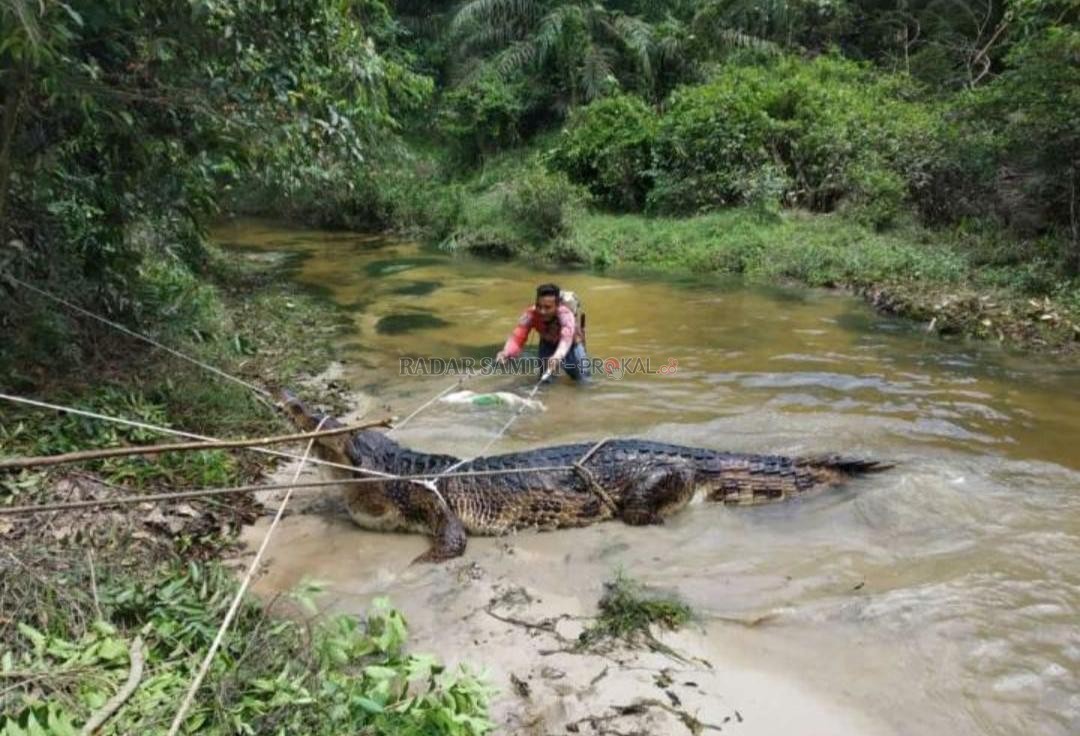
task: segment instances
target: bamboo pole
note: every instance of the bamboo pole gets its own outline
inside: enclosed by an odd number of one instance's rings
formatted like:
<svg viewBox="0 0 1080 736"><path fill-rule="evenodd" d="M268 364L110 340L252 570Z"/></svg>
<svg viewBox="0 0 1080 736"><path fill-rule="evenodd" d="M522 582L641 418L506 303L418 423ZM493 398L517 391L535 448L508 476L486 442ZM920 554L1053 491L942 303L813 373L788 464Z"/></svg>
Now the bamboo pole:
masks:
<svg viewBox="0 0 1080 736"><path fill-rule="evenodd" d="M375 422L353 425L306 433L300 433L239 440L220 440L109 448L65 453L56 455L16 458L0 461L0 470L29 468L116 457L177 451L189 451L215 449L231 449L274 444L313 439L359 431L370 428L391 426L391 420L387 418Z"/></svg>

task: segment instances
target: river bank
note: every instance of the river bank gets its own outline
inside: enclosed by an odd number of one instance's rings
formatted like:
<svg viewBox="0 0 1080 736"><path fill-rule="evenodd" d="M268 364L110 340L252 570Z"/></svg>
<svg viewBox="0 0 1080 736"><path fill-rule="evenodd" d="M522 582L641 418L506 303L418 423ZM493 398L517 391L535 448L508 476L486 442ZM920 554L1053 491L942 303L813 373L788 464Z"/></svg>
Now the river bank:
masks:
<svg viewBox="0 0 1080 736"><path fill-rule="evenodd" d="M827 214L776 207L730 207L695 215L667 216L605 212L582 189L547 171L546 158L560 137L547 133L525 147L495 153L476 168L461 170L447 162L443 153L421 151L385 181L372 208L354 215L344 205L330 209L322 201L293 201L291 215L319 226L370 229L373 223L398 236L421 240L447 251L467 253L495 260L518 259L537 268L587 268L597 271L636 269L654 273L741 278L751 284L790 284L841 289L858 295L880 311L913 321L924 332L951 340L991 341L1022 351L1076 354L1080 349L1080 281L1062 272L1049 256L1051 241L1034 237L1023 240L988 222L929 229L903 217L881 230L841 211ZM264 211L256 203L250 213Z"/></svg>
<svg viewBox="0 0 1080 736"><path fill-rule="evenodd" d="M464 196L454 190L432 190L428 198L461 197L458 216L432 230L422 220L420 230L447 248L495 258L518 257L541 265L585 266L593 269L642 268L658 272L742 277L751 283L800 285L846 289L861 296L877 309L918 323L927 333L954 339L990 340L1025 351L1075 353L1080 351L1080 283L1063 277L1040 259L1038 242L1023 247L1007 242L1007 235L993 231L933 230L907 223L881 232L840 214L818 214L794 210L756 210L744 207L685 217L651 217L638 214L609 214L593 210L556 186L535 204L551 224L545 235L521 221L522 203L514 208L515 183L537 165L527 153L504 154L463 185ZM1019 259L1014 253L1026 250L1031 255Z"/></svg>
<svg viewBox="0 0 1080 736"><path fill-rule="evenodd" d="M0 517L1 672L6 682L0 697L0 734L73 734L93 719L104 722L97 733L163 732L193 679L238 588L238 579L219 562L237 546L239 531L266 511L250 493L229 496L139 503ZM360 617L326 617L317 624L304 623L280 602L247 595L195 700L183 732L215 734L274 731L330 735L371 726L385 733L426 732L455 717L457 725L439 733L474 736L485 731L487 691L480 681L451 667L440 675L430 657L413 657L399 612L375 603ZM324 369L338 350L342 324L331 303L289 281L289 259L273 255L215 252L211 279L173 292L174 309L187 316L192 302L204 318L163 339L187 355L261 387L300 386L306 396L330 407L343 407L341 389L331 381L304 383L302 379ZM27 361L18 373L4 376L5 392L214 437L266 436L288 431L280 418L246 389L93 323L77 323L79 347L95 346L82 360L45 369ZM147 454L73 465L0 471L0 507L75 501L102 502L126 496L257 483L275 466L260 454L212 450ZM0 418L0 457L22 457L161 441L161 434L43 410L6 406ZM304 590L293 591L288 599L304 601Z"/></svg>

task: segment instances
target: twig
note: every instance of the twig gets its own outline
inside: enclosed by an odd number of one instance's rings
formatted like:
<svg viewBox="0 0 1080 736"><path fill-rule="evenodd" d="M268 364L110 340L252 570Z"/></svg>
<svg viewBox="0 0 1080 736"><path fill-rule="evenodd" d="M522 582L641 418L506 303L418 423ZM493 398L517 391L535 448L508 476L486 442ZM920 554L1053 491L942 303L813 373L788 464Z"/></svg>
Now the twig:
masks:
<svg viewBox="0 0 1080 736"><path fill-rule="evenodd" d="M659 708L677 717L693 736L697 736L707 729L722 731L721 726L703 722L683 710L679 709L655 699L639 699L628 705L621 706L617 705L608 706L614 713L604 716L587 716L571 723L566 724L568 728L572 726L576 727L583 723L588 723L596 730L597 724L609 722L624 717L642 715L650 708Z"/></svg>
<svg viewBox="0 0 1080 736"><path fill-rule="evenodd" d="M92 592L94 605L98 620L102 620L103 618L100 606L97 586L96 583L96 576L92 549L87 549L87 560L88 560Z"/></svg>
<svg viewBox="0 0 1080 736"><path fill-rule="evenodd" d="M122 688L100 709L92 715L80 732L80 736L90 736L112 716L135 691L142 677L145 654L144 644L140 635L136 635L131 647L130 656L130 667L127 680Z"/></svg>
<svg viewBox="0 0 1080 736"><path fill-rule="evenodd" d="M387 418L379 421L324 430L314 433L302 433L238 440L219 440L110 448L73 452L54 455L19 458L0 461L0 470L56 465L65 463L144 454L154 454L162 452L241 448L283 443L342 434L377 427L390 427L391 420Z"/></svg>
<svg viewBox="0 0 1080 736"><path fill-rule="evenodd" d="M562 615L555 618L545 618L538 622L531 622L516 618L497 614L489 607L484 609L486 613L497 620L508 624L520 626L527 629L541 631L551 634L564 643L568 641L566 638L559 634L555 627L558 621L562 620L568 616Z"/></svg>

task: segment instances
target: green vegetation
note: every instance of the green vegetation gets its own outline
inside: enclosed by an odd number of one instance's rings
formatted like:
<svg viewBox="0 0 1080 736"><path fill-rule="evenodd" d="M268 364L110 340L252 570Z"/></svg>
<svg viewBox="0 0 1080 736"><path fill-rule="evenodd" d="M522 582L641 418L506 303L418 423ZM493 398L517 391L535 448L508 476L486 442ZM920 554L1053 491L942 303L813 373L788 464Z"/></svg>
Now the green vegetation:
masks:
<svg viewBox="0 0 1080 736"><path fill-rule="evenodd" d="M784 210L834 215L907 243L905 252L926 255L920 274L955 252L966 261L964 286L976 290L993 281L1015 299L1053 300L1075 291L1080 269L1079 10L1069 0L999 0L950 3L916 2L892 9L866 0L755 3L703 0L581 2L577 0L431 0L292 3L282 0L151 3L3 0L0 4L0 281L8 291L0 312L0 375L25 366L27 354L78 356L83 345L67 316L42 307L3 278L7 274L43 285L122 321L154 329L213 320L194 300L176 312L170 294L195 292L208 278L205 224L220 212L273 212L325 225L396 230L483 253L664 266L685 261L680 244L661 237L647 253L590 257L606 247L581 240L602 213L691 218L717 211L744 209L760 218L767 233ZM845 235L829 243L830 257L849 260L846 277L814 279L856 286L875 278ZM855 231L797 214L784 227L819 242L820 230ZM790 277L834 268L794 263L776 267ZM1062 303L1062 322L1076 324L1070 304ZM716 262L731 263L729 248L717 247ZM781 262L791 248L763 260Z"/></svg>
<svg viewBox="0 0 1080 736"><path fill-rule="evenodd" d="M328 226L399 231L453 250L609 267L676 269L855 289L881 307L948 333L1065 350L1080 346L1080 9L1073 0L920 0L890 5L868 0L608 0L191 0L0 0L0 388L213 435L273 432L277 419L244 389L217 381L39 297L19 282L36 285L250 380L272 386L325 366L336 325L327 306L282 284L281 273L220 256L206 241L213 218L234 213L273 214ZM481 729L479 691L416 672L429 693L414 702L399 689L411 666L395 646L318 668L255 676L199 701L206 722L221 730L357 730L388 714L440 713L449 734ZM5 617L6 670L34 667L18 717L3 723L8 733L35 733L83 718L117 682L135 628L102 596L102 615L66 620L47 596L30 600L17 618L35 629L16 641ZM93 464L87 493L216 485L254 478L266 468L243 455L207 452L153 460L137 457ZM44 453L150 440L147 435L37 411L5 408L0 427L3 454ZM250 498L230 509L206 501L151 523L168 530L168 554L186 560L214 556L253 511ZM51 470L0 476L0 503L22 503L67 494L75 476ZM192 573L116 565L102 590L132 590L159 574L163 586L190 586ZM333 625L306 638L276 618L258 630L282 632L281 654L326 642ZM369 656L380 656L390 688L342 673ZM155 641L150 669L179 673L191 660ZM146 728L157 707L139 699L112 728ZM78 539L120 548L116 528L105 525L70 532ZM170 615L174 629L214 608L201 599ZM62 565L41 572L49 591L71 586ZM4 540L37 538L40 529L3 525ZM429 721L394 721L387 729L430 733ZM356 628L346 648L379 635ZM461 697L449 716L431 703ZM94 676L76 681L70 668L86 666ZM147 533L130 517L119 528ZM275 683L261 695L255 682Z"/></svg>
<svg viewBox="0 0 1080 736"><path fill-rule="evenodd" d="M74 734L93 713L101 709L127 678L136 641L141 642L144 662L139 685L99 734L161 733L173 717L237 589L233 574L218 565L164 563L139 575L99 566L92 595L90 571L81 555L53 558L19 549L21 559L35 562L35 572L47 577L49 586L17 625L4 626L0 640L0 672L6 683L0 702L0 735ZM264 733L428 735L475 736L491 729L484 715L490 691L468 670L449 671L430 657L405 653L406 625L402 614L377 600L365 620L340 614L309 622L278 616L249 598L243 605L209 673L205 693L188 718L183 732L209 734ZM5 603L25 604L29 586L8 585ZM299 598L309 606L313 590L308 587Z"/></svg>
<svg viewBox="0 0 1080 736"><path fill-rule="evenodd" d="M232 546L236 530L256 517L252 498L202 499L94 514L82 512L0 519L5 558L0 564L5 616L0 621L0 735L73 734L126 682L136 635L145 645L144 669L138 686L100 733L162 732L172 718L214 636L237 585L234 574L211 560ZM490 691L467 670L448 671L426 656L405 652L405 619L384 603L377 603L365 621L344 615L304 621L291 610L265 608L251 596L244 603L186 723L184 733L363 733L471 736L489 731L485 708ZM281 278L287 265L266 263L208 252L209 281L170 292L176 311L201 314L186 333L167 333L182 351L264 385L288 383L325 367L332 355L337 323L326 318L332 307ZM280 421L242 386L207 378L200 369L89 325L73 323L71 328L92 331L98 352L80 359L80 370L19 374L21 382L39 381L58 402L218 437L281 432ZM0 504L8 505L235 484L261 477L268 465L249 454L209 451L120 458L68 467L0 474ZM155 433L34 409L5 409L0 424L0 456L42 454L163 441ZM298 592L297 603L308 609L315 588ZM129 360L143 367L136 376L121 367Z"/></svg>
<svg viewBox="0 0 1080 736"><path fill-rule="evenodd" d="M650 591L621 572L611 581L604 584L604 592L598 604L599 614L594 622L580 634L578 642L579 647L590 647L609 640L618 640L632 644L641 641L654 648L667 650L652 634L651 627L655 625L670 630L677 630L690 621L692 611L685 603L671 596Z"/></svg>

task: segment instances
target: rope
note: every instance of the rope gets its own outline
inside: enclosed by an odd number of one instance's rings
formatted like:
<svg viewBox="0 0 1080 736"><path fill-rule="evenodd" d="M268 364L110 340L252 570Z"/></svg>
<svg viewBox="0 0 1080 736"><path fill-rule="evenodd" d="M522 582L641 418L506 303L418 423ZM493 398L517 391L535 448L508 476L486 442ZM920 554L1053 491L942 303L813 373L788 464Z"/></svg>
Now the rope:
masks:
<svg viewBox="0 0 1080 736"><path fill-rule="evenodd" d="M121 496L108 499L97 499L4 507L0 507L0 517L37 513L44 513L165 501L171 501L293 488L299 490L317 490L328 487L344 485L361 485L386 482L386 478L351 478L282 484L258 484L221 488L210 488L162 493ZM518 468L506 468L463 471L439 474L418 474L390 476L392 480L418 482L430 481L436 478L510 475L577 470L575 465L550 465Z"/></svg>
<svg viewBox="0 0 1080 736"><path fill-rule="evenodd" d="M521 403L515 411L499 430L484 446L478 453L471 458L466 459L462 459L450 466L432 481L432 484L440 478L445 476L452 471L465 464L473 461L479 457L483 456L502 436L522 413L528 405L528 401L532 400L539 389L550 376L550 372L545 372L533 387L525 401Z"/></svg>
<svg viewBox="0 0 1080 736"><path fill-rule="evenodd" d="M150 424L143 422L101 414L85 410L0 393L0 399L23 404L115 423L184 438L208 442L221 442L216 438ZM364 473L374 476L393 480L394 475L335 462L318 458L309 458L308 463L346 470L356 473ZM301 456L288 452L256 447L242 449L262 454L294 460L300 460Z"/></svg>
<svg viewBox="0 0 1080 736"><path fill-rule="evenodd" d="M612 438L605 437L593 445L573 466L575 470L583 479L589 488L613 512L618 511L618 506L589 469L585 467L585 463L604 445Z"/></svg>
<svg viewBox="0 0 1080 736"><path fill-rule="evenodd" d="M356 432L375 427L390 427L390 419L383 419L378 421L342 426L322 431L316 434L304 433L261 437L252 439L159 444L116 447L32 457L19 457L8 460L0 459L0 471L12 469L47 466L101 459L172 452L217 449L242 449L254 446L288 443L318 437L324 437Z"/></svg>
<svg viewBox="0 0 1080 736"><path fill-rule="evenodd" d="M404 426L416 416L454 389L459 388L464 384L464 376L452 384L446 387L439 392L404 418L401 422L395 424L386 434L389 435Z"/></svg>
<svg viewBox="0 0 1080 736"><path fill-rule="evenodd" d="M243 597L253 578L271 537L282 517L293 492L291 488L282 500L258 550L252 561L208 652L204 658L195 678L192 682L168 732L168 736L176 736L180 729L187 714L230 625L238 610ZM302 458L293 476L293 482L297 481L316 441L312 437L308 442ZM316 428L317 433L328 418L324 417Z"/></svg>
<svg viewBox="0 0 1080 736"><path fill-rule="evenodd" d="M154 339L130 329L116 322L95 314L73 303L12 276L8 276L10 280L35 293L90 318L112 327L126 334L149 344L179 358L230 381L247 388L266 399L272 398L270 393L265 389L225 372L213 366L167 346Z"/></svg>

